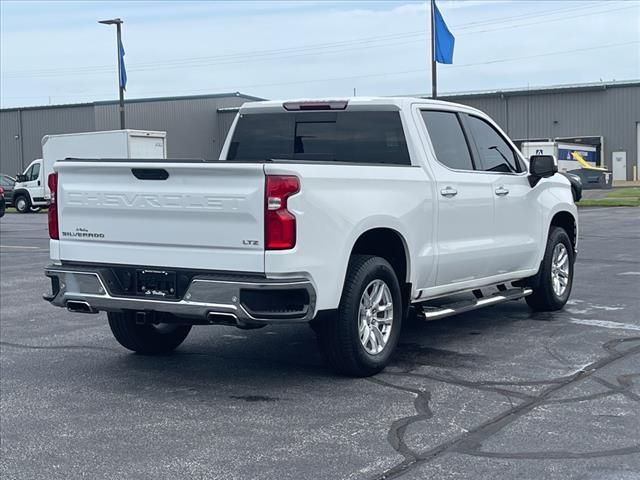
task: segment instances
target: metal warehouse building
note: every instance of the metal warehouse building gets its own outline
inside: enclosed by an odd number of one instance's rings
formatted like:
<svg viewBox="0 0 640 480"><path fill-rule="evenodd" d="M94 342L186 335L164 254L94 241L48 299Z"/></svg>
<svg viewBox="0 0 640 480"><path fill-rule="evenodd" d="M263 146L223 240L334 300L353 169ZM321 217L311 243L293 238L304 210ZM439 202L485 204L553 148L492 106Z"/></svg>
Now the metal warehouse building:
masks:
<svg viewBox="0 0 640 480"><path fill-rule="evenodd" d="M449 95L440 98L479 108L493 117L514 140L562 140L596 146L598 153L598 163L612 169L614 160L618 163L618 179L633 180L640 172L640 81L575 85L526 90L510 90ZM242 103L261 99L238 93L132 100L126 102L127 128L167 131L168 156L176 158L217 158L236 111ZM41 139L44 135L99 130L118 129L119 122L117 102L97 102L84 104L2 109L0 113L0 172L14 174L24 169L33 159L41 156Z"/></svg>
<svg viewBox="0 0 640 480"><path fill-rule="evenodd" d="M235 115L236 109L226 110L230 107L238 107L247 101L260 100L259 98L237 93L233 93L198 96L127 100L125 106L126 128L167 131L167 156L175 158L217 158L228 130ZM42 156L41 140L43 135L119 129L119 109L116 101L79 104L4 109L0 110L0 172L12 175L22 171L34 159Z"/></svg>

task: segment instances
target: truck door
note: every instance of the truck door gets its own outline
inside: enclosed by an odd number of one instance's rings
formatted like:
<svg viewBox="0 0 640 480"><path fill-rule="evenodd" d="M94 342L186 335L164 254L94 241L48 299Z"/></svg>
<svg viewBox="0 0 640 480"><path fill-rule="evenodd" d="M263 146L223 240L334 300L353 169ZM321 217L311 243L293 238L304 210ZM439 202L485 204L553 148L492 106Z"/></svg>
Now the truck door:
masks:
<svg viewBox="0 0 640 480"><path fill-rule="evenodd" d="M23 175L25 176L25 181L21 183L21 187L25 189L29 192L32 202L40 202L44 201L44 186L46 182L42 177L42 160L34 160Z"/></svg>
<svg viewBox="0 0 640 480"><path fill-rule="evenodd" d="M495 207L495 216L493 222L492 246L487 252L489 259L489 276L500 275L533 268L539 247L542 224L541 207L537 204L534 191L529 185L526 167L508 140L491 123L480 117L464 113L461 118L475 150L476 166L491 183L491 193Z"/></svg>
<svg viewBox="0 0 640 480"><path fill-rule="evenodd" d="M469 144L461 125L458 112L428 109L419 111L426 128L433 148L430 153L427 145L427 157L434 158L431 162L436 180L436 195L438 199L438 216L436 228L437 262L436 287L470 281L486 277L489 267L489 252L493 247L493 227L494 205L491 179L475 170Z"/></svg>

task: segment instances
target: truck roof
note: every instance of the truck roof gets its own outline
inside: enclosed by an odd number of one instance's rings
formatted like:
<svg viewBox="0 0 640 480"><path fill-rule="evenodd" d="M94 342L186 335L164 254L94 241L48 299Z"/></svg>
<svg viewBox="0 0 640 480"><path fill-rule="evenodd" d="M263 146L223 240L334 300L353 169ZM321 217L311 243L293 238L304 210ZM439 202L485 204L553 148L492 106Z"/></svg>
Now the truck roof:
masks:
<svg viewBox="0 0 640 480"><path fill-rule="evenodd" d="M358 96L360 97L308 98L247 102L240 107L240 112L248 112L260 110L282 111L284 103L311 103L318 104L334 102L347 102L347 110L350 107L355 107L376 109L378 107L386 108L393 107L398 110L408 108L414 104L421 104L431 106L454 108L461 110L472 111L481 113L480 111L469 106L451 102L439 100L428 99L417 97L374 97Z"/></svg>

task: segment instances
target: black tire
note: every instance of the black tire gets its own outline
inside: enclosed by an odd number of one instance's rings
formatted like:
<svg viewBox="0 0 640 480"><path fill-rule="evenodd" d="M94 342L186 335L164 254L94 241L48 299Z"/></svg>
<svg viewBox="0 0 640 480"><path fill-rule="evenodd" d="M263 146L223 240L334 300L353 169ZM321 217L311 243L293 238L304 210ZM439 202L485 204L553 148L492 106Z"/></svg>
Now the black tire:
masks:
<svg viewBox="0 0 640 480"><path fill-rule="evenodd" d="M155 325L151 324L136 324L134 312L128 312L124 313L108 313L108 321L112 332L117 341L124 347L137 353L149 355L167 353L172 351L178 347L186 338L192 327L191 325L184 325L162 324Z"/></svg>
<svg viewBox="0 0 640 480"><path fill-rule="evenodd" d="M568 300L572 289L574 270L574 253L573 246L569 237L565 230L559 227L552 226L550 230L545 252L538 274L532 278L530 284L533 288L533 294L525 298L527 303L534 311L556 311L562 309ZM566 288L562 294L558 295L554 290L552 276L552 266L554 251L559 244L563 244L568 255L568 275Z"/></svg>
<svg viewBox="0 0 640 480"><path fill-rule="evenodd" d="M350 258L340 303L336 315L325 319L314 326L317 333L320 346L330 365L335 371L341 374L358 377L366 377L377 373L385 368L398 342L402 323L403 309L401 291L396 275L392 267L384 258L368 255L355 255ZM393 318L387 342L379 353L370 354L360 340L358 328L360 303L365 289L375 280L382 280L386 285L391 295Z"/></svg>
<svg viewBox="0 0 640 480"><path fill-rule="evenodd" d="M13 203L15 208L18 213L29 213L31 209L31 204L30 200L28 196L23 194L20 194L14 198Z"/></svg>

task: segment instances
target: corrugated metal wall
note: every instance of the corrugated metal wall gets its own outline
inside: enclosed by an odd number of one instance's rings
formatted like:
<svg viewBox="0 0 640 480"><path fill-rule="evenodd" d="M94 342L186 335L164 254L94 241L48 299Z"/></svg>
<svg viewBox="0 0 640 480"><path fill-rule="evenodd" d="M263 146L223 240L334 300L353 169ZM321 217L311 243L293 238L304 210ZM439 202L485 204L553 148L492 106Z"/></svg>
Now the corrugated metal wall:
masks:
<svg viewBox="0 0 640 480"><path fill-rule="evenodd" d="M612 151L627 151L627 178L632 179L634 165L638 165L638 150L636 136L636 123L640 121L640 84L613 88L593 89L573 92L565 90L555 93L548 92L528 94L524 92L476 96L448 96L444 99L469 105L484 111L497 121L512 139L602 136L604 141L604 161L608 168L612 168Z"/></svg>
<svg viewBox="0 0 640 480"><path fill-rule="evenodd" d="M11 111L0 111L0 173L8 174L14 176L17 172L22 172L23 168L21 157L20 118L21 112L13 110Z"/></svg>
<svg viewBox="0 0 640 480"><path fill-rule="evenodd" d="M632 179L632 168L638 161L636 123L640 121L640 84L597 88L553 91L515 92L458 96L448 96L443 99L471 105L488 113L515 139L596 136L604 137L604 161L611 168L612 151L627 151L628 178ZM235 113L231 112L216 112L219 108L236 107L251 99L239 95L230 94L166 99L130 101L126 105L127 128L167 131L168 156L178 158L217 158ZM97 103L79 106L14 109L0 111L0 172L13 174L22 169L33 159L41 155L41 137L46 134L115 129L119 128L118 106L114 103ZM22 131L19 123L22 115Z"/></svg>
<svg viewBox="0 0 640 480"><path fill-rule="evenodd" d="M94 131L95 127L93 108L92 106L85 106L81 107L61 108L42 110L22 110L23 156L24 166L28 165L30 161L36 158L41 158L42 154L42 150L41 143L43 136L54 134Z"/></svg>
<svg viewBox="0 0 640 480"><path fill-rule="evenodd" d="M7 110L0 112L0 172L12 175L19 173L33 160L42 156L41 139L48 134L54 134L91 131L95 130L94 114L92 105L84 105L82 106L56 107L37 109Z"/></svg>
<svg viewBox="0 0 640 480"><path fill-rule="evenodd" d="M165 99L154 101L132 101L125 104L127 128L167 131L168 156L176 158L195 158L214 159L218 157L230 125L226 118L234 116L228 113L217 114L217 108L238 107L251 99L238 95L220 96L213 95L208 97ZM96 103L77 106L63 106L0 110L0 172L13 175L22 171L33 159L41 157L41 140L44 135L52 134L119 129L118 105L113 103ZM219 121L220 114L223 119Z"/></svg>

